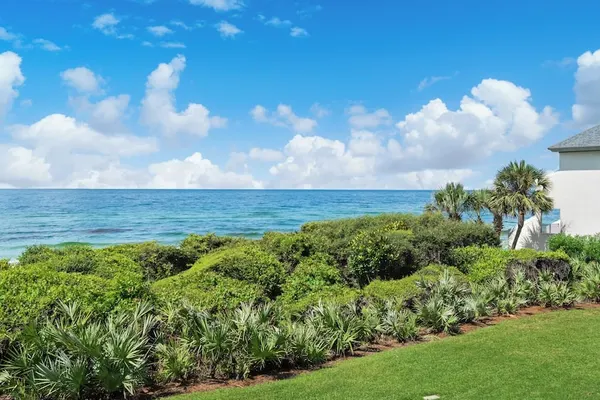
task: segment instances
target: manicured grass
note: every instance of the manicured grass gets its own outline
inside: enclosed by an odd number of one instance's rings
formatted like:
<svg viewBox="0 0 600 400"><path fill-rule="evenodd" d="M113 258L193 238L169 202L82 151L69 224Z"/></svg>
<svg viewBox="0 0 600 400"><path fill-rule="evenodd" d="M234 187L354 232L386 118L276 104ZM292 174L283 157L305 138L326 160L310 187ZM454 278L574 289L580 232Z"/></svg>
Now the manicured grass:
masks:
<svg viewBox="0 0 600 400"><path fill-rule="evenodd" d="M445 399L477 400L486 399L600 399L600 367L600 309L591 309L554 312L508 321L463 335L385 352L362 358L356 358L341 362L336 366L309 373L290 379L245 388L224 390L173 397L172 400L240 399L248 400L257 399L421 399L425 396L436 394Z"/></svg>

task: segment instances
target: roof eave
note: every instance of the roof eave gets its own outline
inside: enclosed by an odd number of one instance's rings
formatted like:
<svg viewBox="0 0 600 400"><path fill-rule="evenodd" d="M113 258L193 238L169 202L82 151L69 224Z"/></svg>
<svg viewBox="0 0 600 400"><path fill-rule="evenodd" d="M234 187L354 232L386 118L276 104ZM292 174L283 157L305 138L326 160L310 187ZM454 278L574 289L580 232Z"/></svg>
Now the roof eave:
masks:
<svg viewBox="0 0 600 400"><path fill-rule="evenodd" d="M600 151L600 146L577 147L558 147L552 146L547 149L553 152L563 153L564 152L581 152L596 151Z"/></svg>

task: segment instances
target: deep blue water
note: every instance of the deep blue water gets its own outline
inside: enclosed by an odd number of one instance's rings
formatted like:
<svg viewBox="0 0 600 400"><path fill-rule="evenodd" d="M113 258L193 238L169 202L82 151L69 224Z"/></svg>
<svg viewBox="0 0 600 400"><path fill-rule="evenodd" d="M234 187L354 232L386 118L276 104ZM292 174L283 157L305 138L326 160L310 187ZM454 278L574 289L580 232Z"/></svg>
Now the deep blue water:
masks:
<svg viewBox="0 0 600 400"><path fill-rule="evenodd" d="M304 222L389 212L421 213L425 204L431 200L432 191L328 191L306 190L51 190L0 190L0 258L12 258L18 256L26 246L37 244L58 245L71 242L88 243L97 247L119 243L153 240L168 244L177 243L190 233L204 234L209 232L255 238L270 230L285 231L296 231Z"/></svg>

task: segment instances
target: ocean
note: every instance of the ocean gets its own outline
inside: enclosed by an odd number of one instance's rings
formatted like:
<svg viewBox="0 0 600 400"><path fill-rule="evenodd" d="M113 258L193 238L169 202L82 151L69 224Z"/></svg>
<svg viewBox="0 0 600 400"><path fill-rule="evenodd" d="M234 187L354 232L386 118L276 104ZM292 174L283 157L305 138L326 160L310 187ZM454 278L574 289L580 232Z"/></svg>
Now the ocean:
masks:
<svg viewBox="0 0 600 400"><path fill-rule="evenodd" d="M71 243L85 243L95 246L105 246L113 244L154 240L167 244L175 244L191 233L203 234L213 232L217 234L258 238L266 231L296 231L304 222L392 212L420 214L432 197L432 191L331 190L0 190L0 258L16 258L27 246L43 244L60 246ZM558 220L558 213L546 217L545 222ZM505 227L514 226L514 221L508 220ZM486 215L485 219L491 222L491 216Z"/></svg>

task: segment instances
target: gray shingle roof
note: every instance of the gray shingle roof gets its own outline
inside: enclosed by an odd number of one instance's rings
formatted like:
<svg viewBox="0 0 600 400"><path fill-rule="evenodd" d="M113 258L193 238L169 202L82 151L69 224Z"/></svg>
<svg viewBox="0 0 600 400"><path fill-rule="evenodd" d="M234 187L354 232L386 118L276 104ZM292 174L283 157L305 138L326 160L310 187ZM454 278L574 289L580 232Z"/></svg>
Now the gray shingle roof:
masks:
<svg viewBox="0 0 600 400"><path fill-rule="evenodd" d="M564 152L587 151L600 150L600 124L584 131L565 140L550 147L549 150L556 152Z"/></svg>

